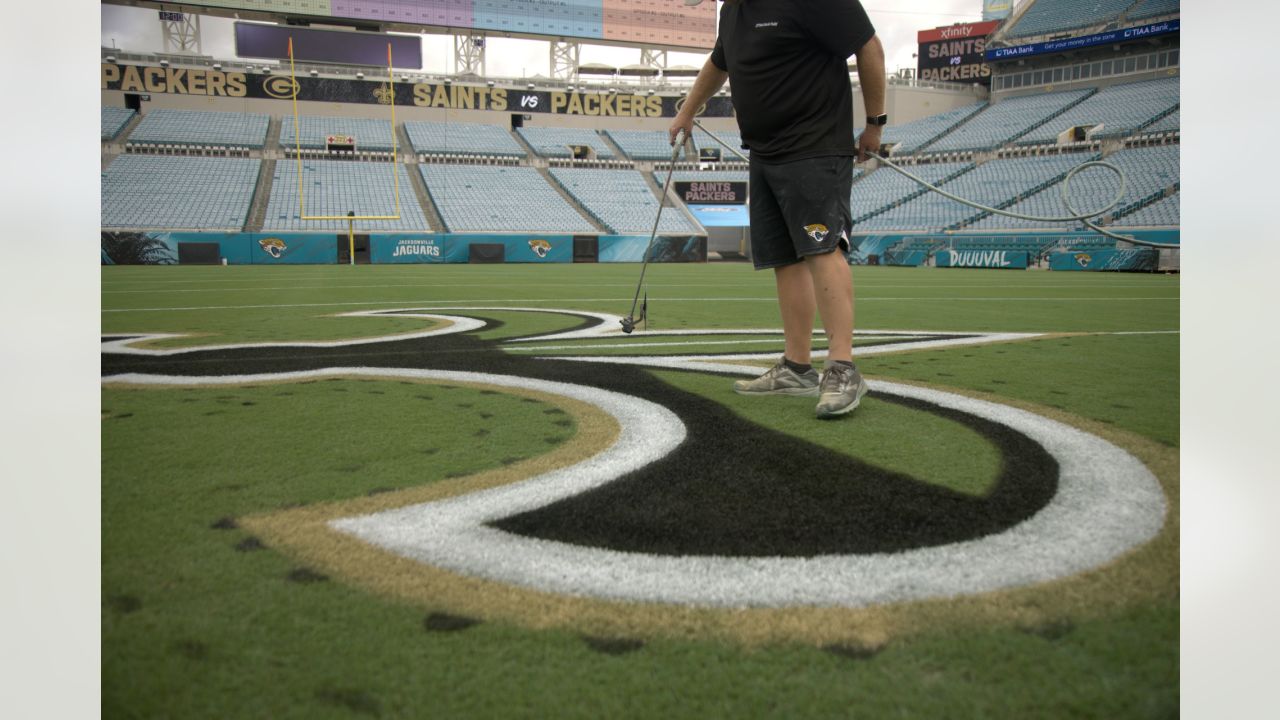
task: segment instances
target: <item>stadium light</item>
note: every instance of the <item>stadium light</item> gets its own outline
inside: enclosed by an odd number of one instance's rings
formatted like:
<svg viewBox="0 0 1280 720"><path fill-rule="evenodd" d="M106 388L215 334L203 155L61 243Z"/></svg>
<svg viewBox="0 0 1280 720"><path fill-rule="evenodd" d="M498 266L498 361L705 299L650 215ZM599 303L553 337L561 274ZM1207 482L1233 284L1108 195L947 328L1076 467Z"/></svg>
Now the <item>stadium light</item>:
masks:
<svg viewBox="0 0 1280 720"><path fill-rule="evenodd" d="M575 88L573 85L568 85L566 89L569 92L574 92Z"/></svg>
<svg viewBox="0 0 1280 720"><path fill-rule="evenodd" d="M117 58L113 55L109 55L105 58L107 62L111 63L115 63Z"/></svg>
<svg viewBox="0 0 1280 720"><path fill-rule="evenodd" d="M357 72L356 75L357 79L364 79L365 76L363 72Z"/></svg>
<svg viewBox="0 0 1280 720"><path fill-rule="evenodd" d="M495 85L495 82L491 80L487 82L487 86L492 89Z"/></svg>
<svg viewBox="0 0 1280 720"><path fill-rule="evenodd" d="M161 67L168 67L169 65L169 61L165 59L161 59L159 63Z"/></svg>
<svg viewBox="0 0 1280 720"><path fill-rule="evenodd" d="M450 78L445 78L442 82L446 85L451 85L452 83L452 79Z"/></svg>
<svg viewBox="0 0 1280 720"><path fill-rule="evenodd" d="M527 90L532 91L535 89L535 85L532 83L528 83L526 87L527 87Z"/></svg>
<svg viewBox="0 0 1280 720"><path fill-rule="evenodd" d="M212 68L216 70L221 70L222 68L222 64L220 63L213 63Z"/></svg>
<svg viewBox="0 0 1280 720"><path fill-rule="evenodd" d="M319 74L317 70L313 69L311 70L310 71L310 75L313 77L317 77Z"/></svg>

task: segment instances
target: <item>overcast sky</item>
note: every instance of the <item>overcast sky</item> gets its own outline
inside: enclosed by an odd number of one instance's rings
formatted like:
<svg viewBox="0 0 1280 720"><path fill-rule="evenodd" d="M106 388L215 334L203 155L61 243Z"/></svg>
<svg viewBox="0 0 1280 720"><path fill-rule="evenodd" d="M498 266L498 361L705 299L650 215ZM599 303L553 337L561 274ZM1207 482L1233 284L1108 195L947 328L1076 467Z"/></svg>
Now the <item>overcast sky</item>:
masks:
<svg viewBox="0 0 1280 720"><path fill-rule="evenodd" d="M915 68L916 34L918 30L981 19L982 0L917 0L913 2L896 2L892 0L863 0L885 49L887 69ZM161 29L156 10L102 4L101 9L102 45L137 52L164 51ZM494 38L489 41L486 61L488 75L504 77L549 75L549 51L547 42ZM234 59L231 19L205 17L201 20L203 53L221 59ZM424 36L424 73L452 73L453 53L449 36ZM639 62L639 50L583 44L580 62L597 62L620 66ZM668 65L701 65L706 55L672 52L668 58Z"/></svg>

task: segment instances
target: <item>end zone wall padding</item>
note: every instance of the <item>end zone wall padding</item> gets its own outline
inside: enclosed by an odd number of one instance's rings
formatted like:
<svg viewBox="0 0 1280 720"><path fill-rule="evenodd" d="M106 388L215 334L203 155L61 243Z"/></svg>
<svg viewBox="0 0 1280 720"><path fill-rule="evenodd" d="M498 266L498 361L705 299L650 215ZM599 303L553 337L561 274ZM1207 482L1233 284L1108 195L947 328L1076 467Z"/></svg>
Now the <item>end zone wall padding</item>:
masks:
<svg viewBox="0 0 1280 720"><path fill-rule="evenodd" d="M473 243L469 245L468 263L505 263L505 245L498 243Z"/></svg>

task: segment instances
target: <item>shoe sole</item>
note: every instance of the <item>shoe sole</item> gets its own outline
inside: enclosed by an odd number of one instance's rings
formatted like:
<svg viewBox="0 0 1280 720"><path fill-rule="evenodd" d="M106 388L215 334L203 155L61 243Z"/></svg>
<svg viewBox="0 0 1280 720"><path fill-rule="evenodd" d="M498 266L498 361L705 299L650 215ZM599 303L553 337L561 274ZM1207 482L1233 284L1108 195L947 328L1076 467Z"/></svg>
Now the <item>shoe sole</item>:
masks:
<svg viewBox="0 0 1280 720"><path fill-rule="evenodd" d="M815 386L811 388L792 388L773 390L760 391L744 390L735 387L734 392L741 395L748 396L762 396L771 395L794 396L808 396L810 397L819 395L819 388Z"/></svg>
<svg viewBox="0 0 1280 720"><path fill-rule="evenodd" d="M867 394L869 387L864 381L859 387L854 399L849 405L834 411L815 411L818 418L823 419L827 419L841 416L850 412L858 407L863 396Z"/></svg>

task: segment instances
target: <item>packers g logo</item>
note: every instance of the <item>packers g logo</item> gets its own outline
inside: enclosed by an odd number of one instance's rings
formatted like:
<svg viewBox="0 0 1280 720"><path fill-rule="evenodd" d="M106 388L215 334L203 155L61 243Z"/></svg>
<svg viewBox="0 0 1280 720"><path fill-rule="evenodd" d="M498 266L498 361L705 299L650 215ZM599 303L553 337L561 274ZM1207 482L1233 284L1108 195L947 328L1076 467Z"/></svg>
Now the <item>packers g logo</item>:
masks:
<svg viewBox="0 0 1280 720"><path fill-rule="evenodd" d="M804 230L807 236L819 243L823 242L829 231L828 227L822 224L812 224L804 226Z"/></svg>
<svg viewBox="0 0 1280 720"><path fill-rule="evenodd" d="M278 99L285 99L294 98L295 92L300 91L300 85L295 81L290 78L272 76L263 80L263 88L266 93L271 96Z"/></svg>
<svg viewBox="0 0 1280 720"><path fill-rule="evenodd" d="M1079 253L1074 256L1077 263L1082 267L1088 267L1091 261L1091 255L1084 253Z"/></svg>
<svg viewBox="0 0 1280 720"><path fill-rule="evenodd" d="M687 101L687 95L676 100L675 111L679 113ZM694 116L699 116L704 114L707 108L705 103L700 106Z"/></svg>
<svg viewBox="0 0 1280 720"><path fill-rule="evenodd" d="M274 258L278 259L282 257L288 249L284 241L278 238L265 238L258 241L262 250L266 252Z"/></svg>
<svg viewBox="0 0 1280 720"><path fill-rule="evenodd" d="M530 249L540 258L546 258L551 248L551 244L546 239L533 239L528 242Z"/></svg>

